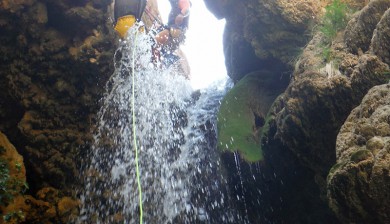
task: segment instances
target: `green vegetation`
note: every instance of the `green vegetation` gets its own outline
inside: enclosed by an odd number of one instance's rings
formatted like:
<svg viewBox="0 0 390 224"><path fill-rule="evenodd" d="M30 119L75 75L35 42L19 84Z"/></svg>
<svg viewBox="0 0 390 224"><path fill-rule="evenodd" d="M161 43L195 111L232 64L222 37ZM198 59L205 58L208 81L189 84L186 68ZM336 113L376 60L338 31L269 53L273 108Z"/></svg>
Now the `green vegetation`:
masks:
<svg viewBox="0 0 390 224"><path fill-rule="evenodd" d="M28 189L27 183L23 180L19 178L11 176L10 171L10 166L7 160L1 157L5 154L6 150L3 146L0 146L0 206L7 206L13 199L16 194L23 193ZM3 216L4 222L19 223L24 219L24 214L21 210L13 212L9 212ZM22 168L22 164L18 162L15 164L15 168L18 173L20 173Z"/></svg>
<svg viewBox="0 0 390 224"><path fill-rule="evenodd" d="M320 30L324 35L328 42L332 42L330 41L336 36L337 32L345 28L346 25L348 21L347 18L347 14L349 10L347 4L343 3L339 0L334 0L331 4L326 7L326 12L322 20L322 23L320 27Z"/></svg>
<svg viewBox="0 0 390 224"><path fill-rule="evenodd" d="M9 169L8 164L6 160L0 158L0 205L6 205L8 201L12 199L12 195L10 191L8 189L8 185L10 180Z"/></svg>
<svg viewBox="0 0 390 224"><path fill-rule="evenodd" d="M390 71L387 71L383 73L383 76L388 80L386 81L390 82Z"/></svg>
<svg viewBox="0 0 390 224"><path fill-rule="evenodd" d="M254 112L251 107L251 100L253 100L254 92L258 86L256 85L258 82L257 77L248 75L236 84L225 96L221 103L218 115L218 146L219 150L233 152L238 151L242 158L249 162L255 162L263 160L263 154L260 146L258 133L255 130L255 119Z"/></svg>
<svg viewBox="0 0 390 224"><path fill-rule="evenodd" d="M344 29L347 24L348 20L348 15L349 9L348 5L344 3L339 0L334 0L331 4L326 7L326 12L323 17L319 30L325 37L325 42L322 47L322 55L326 62L331 61L332 57L332 51L330 46L332 41L336 36L338 32Z"/></svg>
<svg viewBox="0 0 390 224"><path fill-rule="evenodd" d="M24 193L29 188L26 182L20 179L10 176L10 172L8 162L0 157L0 206L7 206L13 199L15 194L20 193ZM24 219L24 214L21 210L14 212L9 212L3 216L4 222L10 222L15 223L16 220L18 223ZM14 165L18 172L21 172L22 165L19 162ZM0 155L4 152L3 150Z"/></svg>
<svg viewBox="0 0 390 224"><path fill-rule="evenodd" d="M354 152L351 156L351 161L355 163L359 163L359 162L367 159L371 157L372 157L372 155L371 151L367 150L360 150L356 152Z"/></svg>
<svg viewBox="0 0 390 224"><path fill-rule="evenodd" d="M325 60L326 62L330 62L332 59L332 50L328 44L327 45L323 45L322 48L322 56Z"/></svg>
<svg viewBox="0 0 390 224"><path fill-rule="evenodd" d="M0 155L6 152L6 149L2 146L0 146Z"/></svg>
<svg viewBox="0 0 390 224"><path fill-rule="evenodd" d="M19 211L10 212L3 216L3 220L6 222L10 222L15 223L15 222L19 223L23 221L24 219L24 214L21 210L17 210Z"/></svg>

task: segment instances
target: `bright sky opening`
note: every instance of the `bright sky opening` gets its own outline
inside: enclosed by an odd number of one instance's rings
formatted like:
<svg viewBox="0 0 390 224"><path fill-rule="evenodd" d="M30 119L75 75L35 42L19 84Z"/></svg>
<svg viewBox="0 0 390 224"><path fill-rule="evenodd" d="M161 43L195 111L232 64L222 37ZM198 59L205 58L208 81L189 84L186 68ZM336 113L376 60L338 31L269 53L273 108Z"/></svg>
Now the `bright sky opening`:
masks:
<svg viewBox="0 0 390 224"><path fill-rule="evenodd" d="M191 83L194 89L198 89L205 88L217 80L225 79L227 75L224 59L223 50L223 31L225 24L225 20L217 20L215 16L210 13L206 7L203 1L200 0L192 1L191 13L190 15L189 28L186 34L186 41L181 47L188 59L191 69ZM166 23L170 9L170 4L168 0L162 0L158 2L160 12L165 23Z"/></svg>

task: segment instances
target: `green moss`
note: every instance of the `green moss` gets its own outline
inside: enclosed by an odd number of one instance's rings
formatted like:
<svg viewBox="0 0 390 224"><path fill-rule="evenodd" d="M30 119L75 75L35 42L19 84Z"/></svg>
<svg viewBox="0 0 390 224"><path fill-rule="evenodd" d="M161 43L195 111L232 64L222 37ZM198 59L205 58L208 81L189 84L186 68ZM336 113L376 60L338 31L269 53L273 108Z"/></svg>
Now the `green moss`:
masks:
<svg viewBox="0 0 390 224"><path fill-rule="evenodd" d="M343 3L339 0L334 0L331 4L326 7L326 12L322 19L322 24L321 22L320 30L324 35L328 42L332 42L330 41L336 36L337 32L345 28L345 27L347 23L347 18L348 6L344 3Z"/></svg>
<svg viewBox="0 0 390 224"><path fill-rule="evenodd" d="M6 206L9 202L13 200L14 196L15 195L19 193L24 193L29 188L28 185L25 181L10 175L10 168L7 160L3 158L0 158L0 205L2 206ZM21 171L22 164L17 163L16 162L15 167L18 172L22 172Z"/></svg>
<svg viewBox="0 0 390 224"><path fill-rule="evenodd" d="M331 46L326 45L322 47L322 57L326 60L324 61L329 62L331 61L333 57L331 48L329 47Z"/></svg>
<svg viewBox="0 0 390 224"><path fill-rule="evenodd" d="M255 162L263 160L263 154L260 148L259 138L255 129L255 118L254 113L251 107L251 101L255 94L257 79L255 76L247 76L234 86L235 87L226 94L221 104L218 115L218 148L223 151L229 151L233 152L238 151L245 160L249 162Z"/></svg>
<svg viewBox="0 0 390 224"><path fill-rule="evenodd" d="M6 149L2 146L0 146L0 155L5 153L6 151Z"/></svg>
<svg viewBox="0 0 390 224"><path fill-rule="evenodd" d="M10 212L3 216L3 220L7 223L19 223L23 222L24 218L25 220L25 216L23 212L24 211L19 210L17 211Z"/></svg>
<svg viewBox="0 0 390 224"><path fill-rule="evenodd" d="M270 126L270 121L275 117L272 115L268 114L266 117L264 125L261 129L260 135L260 139L267 138L268 136L268 134Z"/></svg>
<svg viewBox="0 0 390 224"><path fill-rule="evenodd" d="M347 14L349 12L349 8L347 4L343 3L339 0L334 0L331 4L326 7L326 12L323 17L321 23L319 27L319 31L323 34L325 38L324 43L321 47L322 47L322 56L326 62L330 62L333 59L332 50L330 46L332 41L339 31L344 29L348 21Z"/></svg>
<svg viewBox="0 0 390 224"><path fill-rule="evenodd" d="M387 72L383 72L382 75L383 76L384 76L387 81L390 82L390 71L385 71Z"/></svg>
<svg viewBox="0 0 390 224"><path fill-rule="evenodd" d="M260 140L269 138L268 137L268 135L270 127L270 123L275 117L271 112L272 108L276 107L275 106L275 103L280 102L280 99L283 94L281 94L275 99L270 107L270 109L267 114L265 120L264 125L261 129L260 136Z"/></svg>
<svg viewBox="0 0 390 224"><path fill-rule="evenodd" d="M329 175L333 174L334 172L338 170L338 169L344 165L346 164L344 163L335 163L337 164L333 165L329 172Z"/></svg>
<svg viewBox="0 0 390 224"><path fill-rule="evenodd" d="M365 160L371 157L372 157L372 153L368 150L360 150L358 151L353 153L351 156L350 160L355 163L357 163L361 161Z"/></svg>
<svg viewBox="0 0 390 224"><path fill-rule="evenodd" d="M8 188L9 183L10 179L10 173L7 161L1 158L0 159L0 205L5 205L12 199L12 195Z"/></svg>

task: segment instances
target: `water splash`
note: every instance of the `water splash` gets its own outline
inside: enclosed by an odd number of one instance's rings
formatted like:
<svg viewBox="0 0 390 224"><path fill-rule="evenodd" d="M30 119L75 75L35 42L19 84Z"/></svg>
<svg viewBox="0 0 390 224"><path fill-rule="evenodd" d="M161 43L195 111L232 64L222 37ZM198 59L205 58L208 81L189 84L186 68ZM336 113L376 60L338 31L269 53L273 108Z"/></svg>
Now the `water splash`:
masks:
<svg viewBox="0 0 390 224"><path fill-rule="evenodd" d="M166 68L160 64L156 66L152 64L151 37L141 33L136 42L134 33L137 29L132 29L127 39L121 45L117 51L116 69L106 87L106 93L103 99L90 157L86 163L83 172L86 187L81 193L82 211L76 223L139 223L139 207L132 133L132 111L131 105L133 84L131 79L132 65L131 51L136 50L137 59L135 69L136 81L134 82L137 144L140 150L139 159L143 197L144 223L238 223L241 219L231 202L216 146L216 133L215 122L218 105L226 90L225 84L194 94L188 80L178 75L174 67Z"/></svg>

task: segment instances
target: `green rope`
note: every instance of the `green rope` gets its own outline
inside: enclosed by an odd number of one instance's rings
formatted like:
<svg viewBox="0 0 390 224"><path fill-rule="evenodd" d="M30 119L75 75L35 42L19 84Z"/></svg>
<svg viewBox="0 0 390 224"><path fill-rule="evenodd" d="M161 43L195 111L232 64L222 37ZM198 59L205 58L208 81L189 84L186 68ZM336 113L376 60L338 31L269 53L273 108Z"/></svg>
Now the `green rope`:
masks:
<svg viewBox="0 0 390 224"><path fill-rule="evenodd" d="M133 139L133 143L135 150L135 154L136 172L137 180L139 195L140 218L140 224L144 223L143 222L143 216L142 195L142 190L141 186L140 175L138 159L138 150L136 138L136 126L135 105L135 55L136 43L138 34L138 30L137 29L135 36L134 45L133 43L132 60L132 119Z"/></svg>

